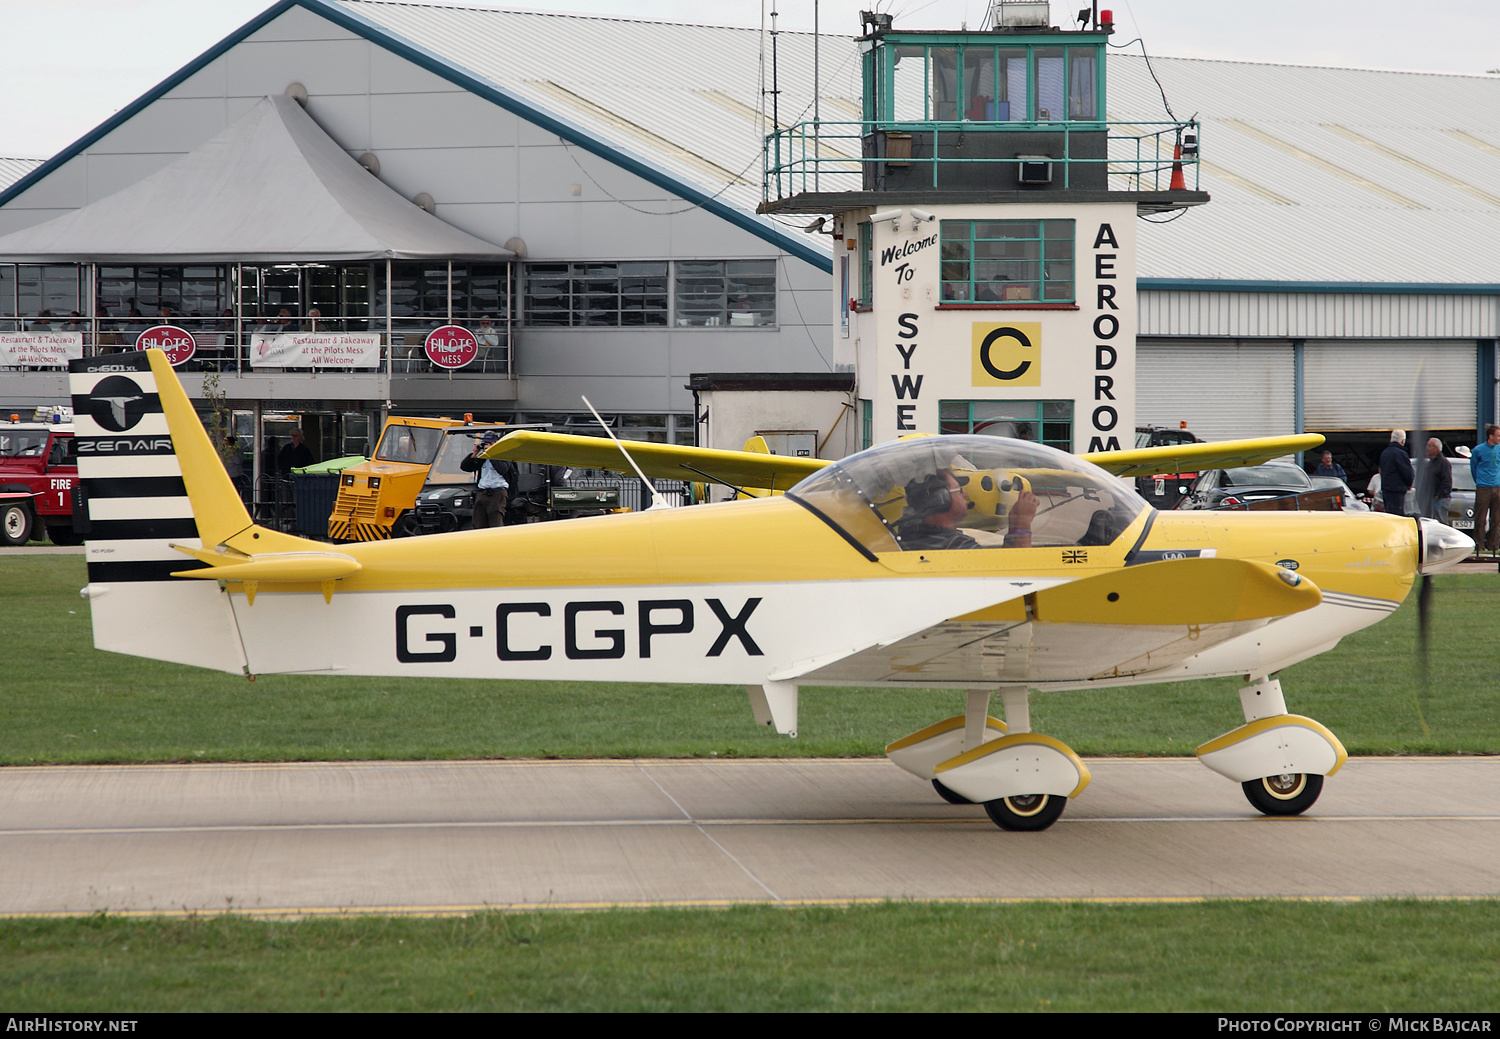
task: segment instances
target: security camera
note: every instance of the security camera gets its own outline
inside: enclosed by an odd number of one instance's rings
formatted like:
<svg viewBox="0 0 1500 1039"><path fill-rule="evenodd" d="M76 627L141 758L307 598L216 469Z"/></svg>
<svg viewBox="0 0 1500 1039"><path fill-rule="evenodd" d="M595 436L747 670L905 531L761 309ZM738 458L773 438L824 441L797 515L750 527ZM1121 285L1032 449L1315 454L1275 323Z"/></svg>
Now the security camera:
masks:
<svg viewBox="0 0 1500 1039"><path fill-rule="evenodd" d="M805 233L821 233L826 223L826 218L821 216L802 228Z"/></svg>
<svg viewBox="0 0 1500 1039"><path fill-rule="evenodd" d="M870 218L872 223L877 223L885 221L891 221L893 230L899 230L899 224L904 212L900 209L893 209L891 210L885 210L874 213Z"/></svg>
<svg viewBox="0 0 1500 1039"><path fill-rule="evenodd" d="M935 215L923 210L913 207L908 211L912 219L912 231L917 230L920 224L924 222L931 222L936 219Z"/></svg>

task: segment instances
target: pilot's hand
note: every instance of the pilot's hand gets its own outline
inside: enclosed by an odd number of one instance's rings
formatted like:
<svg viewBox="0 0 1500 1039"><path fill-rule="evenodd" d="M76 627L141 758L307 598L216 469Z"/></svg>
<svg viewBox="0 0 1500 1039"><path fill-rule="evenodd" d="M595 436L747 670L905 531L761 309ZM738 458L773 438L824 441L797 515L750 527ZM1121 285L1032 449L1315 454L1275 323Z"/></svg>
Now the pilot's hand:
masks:
<svg viewBox="0 0 1500 1039"><path fill-rule="evenodd" d="M1038 509L1039 503L1037 497L1029 490L1021 491L1009 512L1009 529L1014 530L1021 529L1029 531Z"/></svg>

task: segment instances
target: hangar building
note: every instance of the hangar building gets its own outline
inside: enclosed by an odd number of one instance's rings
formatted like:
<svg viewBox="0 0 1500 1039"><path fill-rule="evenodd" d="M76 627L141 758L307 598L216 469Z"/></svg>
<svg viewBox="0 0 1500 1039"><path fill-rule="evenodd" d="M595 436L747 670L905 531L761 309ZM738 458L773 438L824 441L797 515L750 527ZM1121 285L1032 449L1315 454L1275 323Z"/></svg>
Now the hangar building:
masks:
<svg viewBox="0 0 1500 1039"><path fill-rule="evenodd" d="M15 329L58 323L76 309L87 350L122 340L165 305L176 322L218 340L192 367L220 368L220 388L251 417L291 411L310 419L323 456L356 447L385 408L578 422L584 392L625 435L692 442L694 373L821 375L840 386L833 348L843 300L832 285L833 241L758 213L771 72L769 41L753 30L356 0L283 0L95 130L0 192L0 320ZM1202 121L1197 184L1214 202L1138 226L1137 422L1188 427L1205 438L1320 430L1350 453L1378 448L1386 428L1421 424L1460 440L1494 419L1500 211L1500 78L1153 58L1122 47L1106 61L1111 124L1162 122L1165 100ZM811 34L780 33L775 71L780 124L819 118L857 122L861 112L859 51L854 28L821 38L817 92ZM311 322L314 307L325 325L379 336L378 363L361 368L256 367L246 355L251 328ZM249 180L225 155L249 156L283 177L190 243L158 232L170 211L109 205L121 193L159 207L189 207L205 192ZM495 325L481 363L453 373L430 369L420 358L420 333L446 319L473 324L487 314ZM61 372L0 367L0 404L51 403L66 396ZM861 447L843 407L817 420L825 455ZM334 159L360 163L390 195L377 202ZM296 181L320 184L315 202L276 202ZM417 229L390 201L415 201L428 221Z"/></svg>

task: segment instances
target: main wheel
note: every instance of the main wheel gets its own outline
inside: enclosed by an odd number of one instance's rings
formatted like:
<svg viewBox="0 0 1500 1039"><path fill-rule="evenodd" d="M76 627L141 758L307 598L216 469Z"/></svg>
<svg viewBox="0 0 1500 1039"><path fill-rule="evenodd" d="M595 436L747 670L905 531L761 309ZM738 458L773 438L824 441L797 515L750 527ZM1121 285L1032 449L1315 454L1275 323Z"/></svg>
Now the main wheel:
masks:
<svg viewBox="0 0 1500 1039"><path fill-rule="evenodd" d="M1318 774L1286 773L1243 782L1242 788L1249 802L1258 810L1267 815L1288 816L1301 814L1315 803L1321 792L1324 777Z"/></svg>
<svg viewBox="0 0 1500 1039"><path fill-rule="evenodd" d="M1002 829L1014 831L1039 831L1050 827L1062 814L1068 798L1059 795L1031 794L996 799L984 803L984 807L991 820Z"/></svg>
<svg viewBox="0 0 1500 1039"><path fill-rule="evenodd" d="M7 545L24 545L30 540L33 524L32 514L26 505L18 503L9 503L0 508L0 541Z"/></svg>
<svg viewBox="0 0 1500 1039"><path fill-rule="evenodd" d="M969 799L947 787L939 779L934 778L931 782L937 793L947 802L954 805L969 805L974 803Z"/></svg>

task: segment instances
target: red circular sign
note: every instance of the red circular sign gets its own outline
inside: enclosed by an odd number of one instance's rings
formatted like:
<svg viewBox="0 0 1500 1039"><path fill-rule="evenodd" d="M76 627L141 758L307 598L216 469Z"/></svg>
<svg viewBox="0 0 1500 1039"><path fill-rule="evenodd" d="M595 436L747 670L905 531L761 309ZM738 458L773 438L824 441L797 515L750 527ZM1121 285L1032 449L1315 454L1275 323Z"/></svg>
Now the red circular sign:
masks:
<svg viewBox="0 0 1500 1039"><path fill-rule="evenodd" d="M470 363L478 356L479 344L473 333L463 327L455 325L445 325L429 333L425 341L425 353L434 364L447 369L460 368Z"/></svg>
<svg viewBox="0 0 1500 1039"><path fill-rule="evenodd" d="M180 327L169 325L159 325L141 332L136 342L136 349L143 350L155 348L164 351L170 363L174 366L181 365L192 357L195 351L195 342L191 334Z"/></svg>

